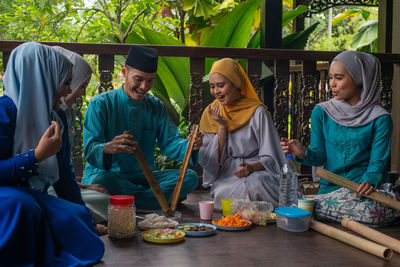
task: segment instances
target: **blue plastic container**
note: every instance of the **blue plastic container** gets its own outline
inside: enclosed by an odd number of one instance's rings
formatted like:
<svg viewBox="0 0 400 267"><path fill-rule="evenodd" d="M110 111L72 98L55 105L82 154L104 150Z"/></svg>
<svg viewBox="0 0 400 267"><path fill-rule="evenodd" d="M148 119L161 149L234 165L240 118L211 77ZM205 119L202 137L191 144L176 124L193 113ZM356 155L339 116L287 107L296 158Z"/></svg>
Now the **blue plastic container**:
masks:
<svg viewBox="0 0 400 267"><path fill-rule="evenodd" d="M278 227L288 231L295 232L303 232L308 230L310 222L311 216L311 212L301 209L297 207L280 207L275 209L276 217L276 223Z"/></svg>

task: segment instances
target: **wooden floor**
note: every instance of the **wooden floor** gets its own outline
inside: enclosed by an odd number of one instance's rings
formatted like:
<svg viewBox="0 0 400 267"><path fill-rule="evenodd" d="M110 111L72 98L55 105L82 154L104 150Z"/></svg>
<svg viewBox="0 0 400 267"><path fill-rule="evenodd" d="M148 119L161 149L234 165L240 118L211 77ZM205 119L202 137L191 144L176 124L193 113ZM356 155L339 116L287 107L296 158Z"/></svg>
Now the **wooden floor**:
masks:
<svg viewBox="0 0 400 267"><path fill-rule="evenodd" d="M101 267L106 266L218 266L228 265L235 266L361 266L400 266L400 255L395 252L390 262L364 252L311 230L303 233L292 233L278 228L274 224L265 226L254 226L250 229L240 232L217 231L217 234L209 237L185 237L185 241L174 244L151 244L142 240L139 229L137 230L136 237L130 240L114 241L105 236L102 237L106 248L103 260L95 266ZM210 198L208 194L196 192L189 195L187 200L178 209L182 214L181 222L199 222L199 215L197 207L197 201ZM400 239L400 227L379 230L394 237ZM215 212L213 217L219 220L221 213Z"/></svg>

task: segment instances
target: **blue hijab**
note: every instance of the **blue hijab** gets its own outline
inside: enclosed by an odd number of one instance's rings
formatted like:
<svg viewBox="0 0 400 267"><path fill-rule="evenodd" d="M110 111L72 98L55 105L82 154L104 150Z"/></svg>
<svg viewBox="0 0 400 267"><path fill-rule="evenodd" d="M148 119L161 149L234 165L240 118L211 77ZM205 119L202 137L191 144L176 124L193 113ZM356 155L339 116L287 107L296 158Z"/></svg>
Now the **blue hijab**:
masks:
<svg viewBox="0 0 400 267"><path fill-rule="evenodd" d="M15 155L36 148L42 136L50 125L55 113L53 109L59 89L70 77L72 65L66 57L54 51L51 47L33 42L29 42L21 45L14 49L11 53L3 79L4 87L4 94L11 98L17 108L17 112L16 125L13 142L13 154ZM32 188L42 191L47 184L53 185L59 178L58 167L56 155L53 155L39 164L38 171L39 175L31 177L29 181Z"/></svg>

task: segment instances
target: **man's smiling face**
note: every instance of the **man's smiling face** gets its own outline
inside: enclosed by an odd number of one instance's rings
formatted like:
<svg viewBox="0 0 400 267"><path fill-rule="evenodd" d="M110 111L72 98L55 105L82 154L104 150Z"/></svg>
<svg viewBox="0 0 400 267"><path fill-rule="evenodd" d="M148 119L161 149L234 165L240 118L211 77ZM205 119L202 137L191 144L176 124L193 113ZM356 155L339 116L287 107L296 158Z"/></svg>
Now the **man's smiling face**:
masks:
<svg viewBox="0 0 400 267"><path fill-rule="evenodd" d="M135 100L142 100L147 92L151 89L154 83L154 80L156 76L156 73L147 73L131 67L126 65L122 66L122 73L125 79L125 82L123 88L125 93L131 98Z"/></svg>

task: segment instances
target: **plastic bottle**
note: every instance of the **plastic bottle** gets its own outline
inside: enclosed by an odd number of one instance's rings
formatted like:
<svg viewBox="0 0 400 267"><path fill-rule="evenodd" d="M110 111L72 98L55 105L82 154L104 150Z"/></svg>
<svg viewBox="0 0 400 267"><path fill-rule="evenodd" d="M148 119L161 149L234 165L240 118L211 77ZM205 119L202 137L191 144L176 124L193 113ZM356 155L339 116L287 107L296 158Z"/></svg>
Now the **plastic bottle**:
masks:
<svg viewBox="0 0 400 267"><path fill-rule="evenodd" d="M135 233L136 219L136 213L134 203L134 197L126 195L115 195L110 197L110 204L108 210L108 232L109 238L116 239L124 239L133 237Z"/></svg>
<svg viewBox="0 0 400 267"><path fill-rule="evenodd" d="M298 174L296 166L291 155L286 155L286 162L283 167L281 171L280 181L279 202L279 207L297 206L298 198L298 188L299 190L298 181Z"/></svg>

